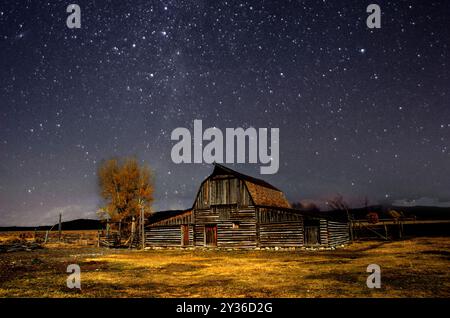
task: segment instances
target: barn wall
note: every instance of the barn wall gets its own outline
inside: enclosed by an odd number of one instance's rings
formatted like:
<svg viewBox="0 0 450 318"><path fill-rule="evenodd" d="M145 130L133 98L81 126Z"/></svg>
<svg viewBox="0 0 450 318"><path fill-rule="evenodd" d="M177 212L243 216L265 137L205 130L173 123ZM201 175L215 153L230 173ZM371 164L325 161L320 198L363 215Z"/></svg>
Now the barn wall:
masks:
<svg viewBox="0 0 450 318"><path fill-rule="evenodd" d="M304 246L304 222L301 218L296 221L291 221L281 220L264 223L258 223L254 222L251 216L255 214L255 210L239 211L240 215L247 215L247 218L238 218L239 221L225 220L221 220L215 216L216 222L211 222L213 213L204 210L203 222L189 225L189 246L204 246L204 224L217 224L217 247L222 248L289 247L299 247ZM181 246L181 225L166 225L164 226L153 226L146 229L146 246L177 247ZM320 219L320 246L337 246L349 243L349 235L348 224Z"/></svg>
<svg viewBox="0 0 450 318"><path fill-rule="evenodd" d="M329 238L328 225L328 221L325 219L320 219L320 225L319 229L320 233L320 245L325 246L329 246Z"/></svg>
<svg viewBox="0 0 450 318"><path fill-rule="evenodd" d="M194 237L195 241L194 244L195 246L199 246L201 247L205 245L204 242L205 237L204 236L204 227L203 225L195 224L194 227Z"/></svg>
<svg viewBox="0 0 450 318"><path fill-rule="evenodd" d="M302 220L297 222L288 222L272 223L260 224L259 228L260 242L260 247L300 247L304 245L304 239L303 224Z"/></svg>
<svg viewBox="0 0 450 318"><path fill-rule="evenodd" d="M259 247L299 247L304 245L303 217L299 215L274 208L258 208L257 211L258 226L257 230L259 238Z"/></svg>
<svg viewBox="0 0 450 318"><path fill-rule="evenodd" d="M205 225L217 225L217 247L222 248L243 248L256 247L256 216L254 207L244 182L233 176L225 175L219 175L206 180L202 185L198 193L194 207L194 212L193 221L195 224L194 228L195 246L205 246Z"/></svg>
<svg viewBox="0 0 450 318"><path fill-rule="evenodd" d="M233 228L233 222L226 221L218 224L218 247L227 248L255 248L257 243L256 242L256 226L255 222L239 222L239 228Z"/></svg>
<svg viewBox="0 0 450 318"><path fill-rule="evenodd" d="M237 206L229 205L222 205L218 206L213 206L209 209L201 209L195 210L195 246L204 246L204 226L208 224L217 224L217 247L237 247L256 247L256 219L254 207L248 207L237 210Z"/></svg>
<svg viewBox="0 0 450 318"><path fill-rule="evenodd" d="M350 239L349 236L349 227L348 223L343 222L327 221L328 229L328 241L329 239L328 245L331 246L335 246L349 243Z"/></svg>
<svg viewBox="0 0 450 318"><path fill-rule="evenodd" d="M214 205L235 205L244 208L253 204L244 182L232 176L216 176L203 182L200 188L194 204L195 209L208 209Z"/></svg>
<svg viewBox="0 0 450 318"><path fill-rule="evenodd" d="M164 247L171 247L182 246L181 235L181 225L171 225L169 226L160 226L148 227L145 231L145 240L146 246L151 247L159 246ZM193 227L191 224L189 227L189 237L190 245L192 245L194 240L194 232Z"/></svg>

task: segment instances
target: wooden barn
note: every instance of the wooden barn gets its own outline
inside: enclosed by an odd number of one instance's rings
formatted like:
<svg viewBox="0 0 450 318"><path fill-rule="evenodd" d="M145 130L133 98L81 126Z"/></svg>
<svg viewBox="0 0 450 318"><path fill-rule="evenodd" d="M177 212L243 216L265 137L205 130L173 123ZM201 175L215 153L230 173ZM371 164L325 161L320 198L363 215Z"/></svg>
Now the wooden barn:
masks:
<svg viewBox="0 0 450 318"><path fill-rule="evenodd" d="M147 247L173 247L177 246L186 247L248 248L317 246L331 247L347 243L349 239L349 227L346 221L333 219L319 215L292 209L283 192L266 182L240 173L219 164L215 164L212 174L203 181L199 189L192 208L185 210L157 212L150 217L146 226L145 237Z"/></svg>

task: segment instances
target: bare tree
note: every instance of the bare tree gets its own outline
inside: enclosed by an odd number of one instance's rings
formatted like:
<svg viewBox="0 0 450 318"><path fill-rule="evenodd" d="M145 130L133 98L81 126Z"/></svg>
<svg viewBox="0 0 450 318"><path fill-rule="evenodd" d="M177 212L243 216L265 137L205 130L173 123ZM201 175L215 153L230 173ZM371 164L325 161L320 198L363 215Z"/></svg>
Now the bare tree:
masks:
<svg viewBox="0 0 450 318"><path fill-rule="evenodd" d="M349 206L347 202L344 199L342 195L338 194L333 198L328 201L328 207L329 205L331 209L339 211L345 211L347 215L348 220L351 220L351 218L349 210Z"/></svg>
<svg viewBox="0 0 450 318"><path fill-rule="evenodd" d="M315 203L311 202L305 202L297 201L299 202L295 202L291 203L292 208L294 209L311 212L320 212L320 210L318 206Z"/></svg>
<svg viewBox="0 0 450 318"><path fill-rule="evenodd" d="M349 206L347 202L344 199L342 195L338 194L336 197L328 201L328 204L332 209L340 211L345 211L347 218L349 226L350 241L351 240L352 242L354 238L353 227L353 221L349 211Z"/></svg>

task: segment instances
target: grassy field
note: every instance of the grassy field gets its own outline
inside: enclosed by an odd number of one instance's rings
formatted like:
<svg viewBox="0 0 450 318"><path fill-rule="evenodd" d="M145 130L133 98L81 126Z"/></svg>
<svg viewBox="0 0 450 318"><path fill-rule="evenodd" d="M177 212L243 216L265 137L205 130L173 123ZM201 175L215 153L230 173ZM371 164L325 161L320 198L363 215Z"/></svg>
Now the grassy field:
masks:
<svg viewBox="0 0 450 318"><path fill-rule="evenodd" d="M90 247L77 247L66 245L49 245L46 249L27 252L0 253L0 297L446 297L450 297L450 275L449 270L450 238L437 238L422 238L393 242L359 242L338 250L304 251L265 251L179 250L152 250L144 251L103 249ZM373 263L381 265L382 289L369 289L366 285L366 266ZM79 264L81 268L81 290L71 290L66 285L68 264Z"/></svg>
<svg viewBox="0 0 450 318"><path fill-rule="evenodd" d="M33 241L36 239L43 242L46 235L46 231L0 231L0 244L8 244L9 241L16 241L20 236L20 240ZM98 240L98 230L70 230L68 231L61 231L61 238L64 240L70 239L74 241L78 239L78 241L86 241L93 245L96 245ZM57 241L59 237L59 234L57 230L49 231L48 237L49 241Z"/></svg>

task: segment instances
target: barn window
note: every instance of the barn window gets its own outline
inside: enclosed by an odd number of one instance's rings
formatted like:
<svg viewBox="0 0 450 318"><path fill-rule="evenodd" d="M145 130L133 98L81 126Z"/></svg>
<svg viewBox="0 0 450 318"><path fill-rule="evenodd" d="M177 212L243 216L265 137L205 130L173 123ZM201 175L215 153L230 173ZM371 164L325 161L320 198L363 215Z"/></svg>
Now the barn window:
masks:
<svg viewBox="0 0 450 318"><path fill-rule="evenodd" d="M240 222L233 222L232 227L232 229L239 229L240 227Z"/></svg>

